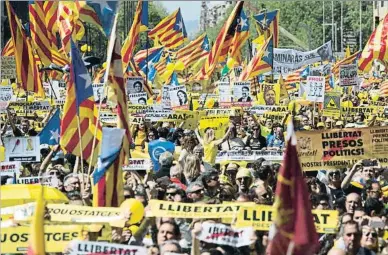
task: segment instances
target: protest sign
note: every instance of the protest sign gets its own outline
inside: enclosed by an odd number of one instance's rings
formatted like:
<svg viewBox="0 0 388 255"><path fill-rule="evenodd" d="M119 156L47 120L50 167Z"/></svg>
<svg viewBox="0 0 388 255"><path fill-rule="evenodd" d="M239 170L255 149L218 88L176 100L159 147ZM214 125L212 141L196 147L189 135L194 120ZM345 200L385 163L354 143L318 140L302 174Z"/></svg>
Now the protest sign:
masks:
<svg viewBox="0 0 388 255"><path fill-rule="evenodd" d="M127 80L127 94L139 93L144 92L144 81L143 77L139 77L141 76L137 77L128 77Z"/></svg>
<svg viewBox="0 0 388 255"><path fill-rule="evenodd" d="M100 121L106 123L116 124L117 122L117 114L110 111L102 110L100 112Z"/></svg>
<svg viewBox="0 0 388 255"><path fill-rule="evenodd" d="M34 137L4 137L4 146L6 149L5 156L7 161L33 162L37 162L40 161L40 139L38 135Z"/></svg>
<svg viewBox="0 0 388 255"><path fill-rule="evenodd" d="M337 129L311 132L305 131L296 132L298 143L298 154L301 165L304 171L325 169L326 170L333 170L346 167L350 167L360 159L364 159L377 158L383 166L388 165L388 159L386 151L388 150L388 127L371 127L369 128L343 129Z"/></svg>
<svg viewBox="0 0 388 255"><path fill-rule="evenodd" d="M128 163L127 165L123 165L122 170L123 168L123 171L143 170L147 170L151 169L151 163L150 159L136 158L129 158Z"/></svg>
<svg viewBox="0 0 388 255"><path fill-rule="evenodd" d="M312 64L316 62L328 60L332 57L331 40L323 45L316 49L309 51L305 52L297 51L299 50L274 48L273 72L276 74L282 74L284 75L292 72L300 68L305 65Z"/></svg>
<svg viewBox="0 0 388 255"><path fill-rule="evenodd" d="M286 106L266 105L254 105L256 106L252 106L249 110L251 114L254 114L261 115L268 112L281 112L285 114L287 113L288 109L288 107Z"/></svg>
<svg viewBox="0 0 388 255"><path fill-rule="evenodd" d="M51 180L52 176L34 176L32 177L18 177L17 180L17 184L33 184L42 183L42 185L52 186L51 185Z"/></svg>
<svg viewBox="0 0 388 255"><path fill-rule="evenodd" d="M222 137L225 133L228 127L230 121L229 117L225 116L205 116L201 118L199 122L199 130L203 133L206 128L211 128L215 131L215 135L218 139Z"/></svg>
<svg viewBox="0 0 388 255"><path fill-rule="evenodd" d="M159 111L150 111L145 114L145 121L149 121L154 122L159 121L163 119L168 118L169 115L173 114L173 111L171 110L161 110Z"/></svg>
<svg viewBox="0 0 388 255"><path fill-rule="evenodd" d="M65 100L66 96L66 83L62 80L51 80L51 84L47 82L43 82L43 86L47 97L52 98L59 101Z"/></svg>
<svg viewBox="0 0 388 255"><path fill-rule="evenodd" d="M1 79L16 79L16 65L15 56L1 56Z"/></svg>
<svg viewBox="0 0 388 255"><path fill-rule="evenodd" d="M233 85L233 103L234 105L245 106L250 106L252 101L253 101L251 96L250 93L250 82L248 81L244 81L242 82L234 82Z"/></svg>
<svg viewBox="0 0 388 255"><path fill-rule="evenodd" d="M13 90L11 85L6 85L8 86L0 86L0 101L11 101L11 100L13 97ZM13 101L15 101L14 99Z"/></svg>
<svg viewBox="0 0 388 255"><path fill-rule="evenodd" d="M144 122L144 118L142 117L136 117L130 116L129 119L129 123L132 124L138 125L143 122Z"/></svg>
<svg viewBox="0 0 388 255"><path fill-rule="evenodd" d="M162 88L162 95L161 102L164 109L171 109L171 101L169 91L169 86L165 85Z"/></svg>
<svg viewBox="0 0 388 255"><path fill-rule="evenodd" d="M235 116L240 115L241 111L242 110L234 108L220 109L216 109L212 108L214 109L205 109L206 116Z"/></svg>
<svg viewBox="0 0 388 255"><path fill-rule="evenodd" d="M15 175L13 174L19 175L20 173L21 162L17 161L13 161L15 162L0 162L0 176L6 175L11 176Z"/></svg>
<svg viewBox="0 0 388 255"><path fill-rule="evenodd" d="M264 105L278 105L280 101L280 85L278 84L265 83L261 85L261 93L259 93L259 104Z"/></svg>
<svg viewBox="0 0 388 255"><path fill-rule="evenodd" d="M276 212L272 206L262 205L258 205L254 206L244 206L240 207L235 225L233 226L240 227L252 226L255 230L268 231L274 220L276 216ZM334 210L312 210L313 215L316 228L318 233L336 233L338 222L338 211ZM290 215L290 221L292 218Z"/></svg>
<svg viewBox="0 0 388 255"><path fill-rule="evenodd" d="M231 103L232 101L232 94L230 84L229 82L222 82L221 81L217 82L217 83L219 94L219 99L221 103Z"/></svg>
<svg viewBox="0 0 388 255"><path fill-rule="evenodd" d="M145 247L129 245L125 245L112 243L102 242L95 242L87 241L75 240L70 243L71 250L70 255L83 255L96 254L103 255L107 254L124 255L140 255L147 254L147 248Z"/></svg>
<svg viewBox="0 0 388 255"><path fill-rule="evenodd" d="M216 163L219 163L223 161L254 161L260 158L263 158L269 161L282 161L283 159L283 151L279 150L252 150L250 151L244 150L242 151L222 151L217 154L216 159Z"/></svg>
<svg viewBox="0 0 388 255"><path fill-rule="evenodd" d="M107 97L106 88L104 92L104 83L95 83L93 84L92 85L93 89L94 99L96 103L100 103L101 99L102 101L102 103L106 103L107 99Z"/></svg>
<svg viewBox="0 0 388 255"><path fill-rule="evenodd" d="M240 207L244 203L218 204L196 204L175 202L171 202L159 200L150 200L149 204L151 208L152 215L160 217L185 218L232 218L238 211ZM151 215L148 216L151 217Z"/></svg>
<svg viewBox="0 0 388 255"><path fill-rule="evenodd" d="M324 99L324 103L323 116L332 117L340 117L341 108L340 107L341 92L327 91L329 92L325 92Z"/></svg>
<svg viewBox="0 0 388 255"><path fill-rule="evenodd" d="M79 237L80 232L85 226L79 225L60 225L60 227L57 225L45 225L44 228L45 252L52 253L59 253L63 252L69 242ZM21 253L25 254L27 252L27 248L31 245L30 240L31 226L19 226L15 227L3 228L1 230L1 254L10 253L16 254Z"/></svg>
<svg viewBox="0 0 388 255"><path fill-rule="evenodd" d="M128 98L131 104L144 105L148 104L147 103L147 93L145 92L141 92L143 93L138 93L128 94Z"/></svg>
<svg viewBox="0 0 388 255"><path fill-rule="evenodd" d="M46 101L35 101L29 102L21 101L17 101L15 102L10 102L9 105L9 109L14 111L15 112L17 116L21 116L26 117L24 116L33 117L36 115L43 115L47 113L51 108L50 102Z"/></svg>
<svg viewBox="0 0 388 255"><path fill-rule="evenodd" d="M129 113L138 114L145 114L147 110L152 109L152 106L146 105L137 105L129 104L128 107L128 111Z"/></svg>
<svg viewBox="0 0 388 255"><path fill-rule="evenodd" d="M358 85L358 74L357 72L358 68L356 64L352 64L350 65L341 65L339 69L340 69L339 76L339 85L342 86L354 86Z"/></svg>
<svg viewBox="0 0 388 255"><path fill-rule="evenodd" d="M205 242L210 243L221 245L225 245L234 247L238 247L250 245L254 241L252 238L254 231L252 227L237 228L233 228L223 224L220 224L204 222L202 225L202 229L200 233L196 237L197 239Z"/></svg>
<svg viewBox="0 0 388 255"><path fill-rule="evenodd" d="M330 75L331 71L332 64L325 64L324 65L320 65L316 67L310 67L309 70L310 71L309 74L311 76L323 76Z"/></svg>
<svg viewBox="0 0 388 255"><path fill-rule="evenodd" d="M171 108L174 109L188 109L189 102L186 90L186 88L183 84L182 86L170 86L169 89L169 93L171 104Z"/></svg>
<svg viewBox="0 0 388 255"><path fill-rule="evenodd" d="M308 76L307 79L307 89L308 91L306 99L312 102L324 102L325 82L325 77L321 76Z"/></svg>

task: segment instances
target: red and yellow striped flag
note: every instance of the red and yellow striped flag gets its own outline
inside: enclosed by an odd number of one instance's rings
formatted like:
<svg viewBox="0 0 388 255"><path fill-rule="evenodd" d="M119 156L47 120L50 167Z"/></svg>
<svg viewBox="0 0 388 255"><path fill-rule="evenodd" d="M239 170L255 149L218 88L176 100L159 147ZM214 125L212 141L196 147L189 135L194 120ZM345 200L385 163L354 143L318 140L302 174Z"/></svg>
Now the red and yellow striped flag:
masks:
<svg viewBox="0 0 388 255"><path fill-rule="evenodd" d="M368 41L363 50L360 58L358 64L359 69L365 72L370 71L374 59L380 60L384 62L388 57L388 52L387 48L388 42L388 13L372 33Z"/></svg>
<svg viewBox="0 0 388 255"><path fill-rule="evenodd" d="M14 56L14 52L15 50L12 38L11 39L10 38L4 47L1 52L1 56Z"/></svg>
<svg viewBox="0 0 388 255"><path fill-rule="evenodd" d="M380 90L380 95L385 97L388 96L388 80L386 80L380 84L380 87L379 92Z"/></svg>
<svg viewBox="0 0 388 255"><path fill-rule="evenodd" d="M29 237L29 244L27 252L27 255L45 255L45 249L44 226L44 216L45 212L44 191L44 187L41 185L37 185L39 186L38 193L35 210L31 223L31 231Z"/></svg>
<svg viewBox="0 0 388 255"><path fill-rule="evenodd" d="M337 77L339 76L339 70L341 65L345 65L354 64L355 62L358 58L361 52L359 51L356 52L348 57L343 59L335 64L332 69L332 73Z"/></svg>
<svg viewBox="0 0 388 255"><path fill-rule="evenodd" d="M52 63L51 48L51 43L45 22L45 16L43 2L41 1L35 1L34 3L30 3L29 6L30 30L32 42L33 47L35 48L40 59L43 65L48 66Z"/></svg>
<svg viewBox="0 0 388 255"><path fill-rule="evenodd" d="M37 93L40 97L45 97L45 95L37 66L33 55L31 43L28 39L20 23L18 18L9 2L6 2L7 8L8 16L12 39L12 42L15 47L15 57L17 77L18 83L20 83L25 91L31 91Z"/></svg>
<svg viewBox="0 0 388 255"><path fill-rule="evenodd" d="M201 58L207 55L209 55L208 54L210 50L210 46L208 38L206 34L204 33L196 39L192 41L186 46L180 49L176 52L176 58L177 62L178 60L182 61L185 67L185 68L189 67Z"/></svg>

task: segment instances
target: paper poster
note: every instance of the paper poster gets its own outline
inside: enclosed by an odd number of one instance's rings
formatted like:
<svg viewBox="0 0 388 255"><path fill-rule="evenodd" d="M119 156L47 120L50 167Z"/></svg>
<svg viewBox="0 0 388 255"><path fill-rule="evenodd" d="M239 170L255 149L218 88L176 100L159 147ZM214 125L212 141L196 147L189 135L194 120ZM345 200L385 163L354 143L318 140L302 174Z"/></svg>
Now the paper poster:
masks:
<svg viewBox="0 0 388 255"><path fill-rule="evenodd" d="M261 104L270 105L278 105L280 101L280 85L278 84L265 83L261 85L262 89L262 93L260 93L262 96Z"/></svg>
<svg viewBox="0 0 388 255"><path fill-rule="evenodd" d="M21 177L17 178L17 184L32 184L43 183L41 184L45 185L51 186L51 176L48 177L44 176L36 176L32 177Z"/></svg>
<svg viewBox="0 0 388 255"><path fill-rule="evenodd" d="M172 109L188 109L189 103L188 96L186 91L186 87L183 85L181 86L170 86L169 89L170 101L171 99L171 105Z"/></svg>
<svg viewBox="0 0 388 255"><path fill-rule="evenodd" d="M143 77L128 77L127 80L127 94L139 93L144 92L144 81Z"/></svg>
<svg viewBox="0 0 388 255"><path fill-rule="evenodd" d="M273 71L276 74L282 74L284 75L292 72L300 68L305 65L312 64L316 62L323 61L332 59L333 52L332 54L331 40L323 45L316 49L310 51L304 52L292 49L286 49L274 48L274 52Z"/></svg>
<svg viewBox="0 0 388 255"><path fill-rule="evenodd" d="M224 82L219 81L217 84L219 92L219 99L221 103L231 103L233 98L231 89L230 84L229 82Z"/></svg>
<svg viewBox="0 0 388 255"><path fill-rule="evenodd" d="M245 81L241 82L234 82L233 85L233 101L235 105L236 101L240 106L239 102L241 105L245 105L250 106L251 102L253 101L251 96L250 89L250 85L251 87L250 81Z"/></svg>
<svg viewBox="0 0 388 255"><path fill-rule="evenodd" d="M94 99L96 103L100 103L100 102L102 99L102 103L105 104L107 100L107 93L104 92L104 83L96 83L92 84L93 89Z"/></svg>
<svg viewBox="0 0 388 255"><path fill-rule="evenodd" d="M123 168L123 171L144 170L149 170L151 167L151 163L150 159L138 158L130 158L127 165L123 165L122 170Z"/></svg>
<svg viewBox="0 0 388 255"><path fill-rule="evenodd" d="M282 112L286 113L288 111L288 107L286 106L267 105L254 105L256 106L252 106L249 110L250 113L253 114L261 115L268 112Z"/></svg>
<svg viewBox="0 0 388 255"><path fill-rule="evenodd" d="M4 139L5 155L6 161L34 162L40 161L40 139L38 135L34 137L6 137L2 139Z"/></svg>
<svg viewBox="0 0 388 255"><path fill-rule="evenodd" d="M337 92L327 91L326 93L325 91L324 102L323 116L332 117L340 117L341 108L340 107L341 92Z"/></svg>
<svg viewBox="0 0 388 255"><path fill-rule="evenodd" d="M205 242L210 243L221 245L225 245L235 247L247 246L253 243L254 241L252 237L254 233L254 229L252 227L234 228L228 226L223 224L218 224L214 223L204 222L202 225L202 229L200 233L196 237L197 239Z"/></svg>
<svg viewBox="0 0 388 255"><path fill-rule="evenodd" d="M103 242L82 241L78 240L75 240L70 243L71 250L70 255L84 255L97 254L102 255L109 254L142 255L147 254L147 247L128 245L119 244Z"/></svg>
<svg viewBox="0 0 388 255"><path fill-rule="evenodd" d="M1 59L1 79L16 79L16 64L15 57L13 56L2 56Z"/></svg>
<svg viewBox="0 0 388 255"><path fill-rule="evenodd" d="M162 94L161 103L164 109L171 109L171 104L169 91L169 87L168 85L164 85L162 88Z"/></svg>
<svg viewBox="0 0 388 255"><path fill-rule="evenodd" d="M142 105L147 105L147 93L145 92L141 92L143 93L138 93L128 94L128 100L129 100L131 104Z"/></svg>
<svg viewBox="0 0 388 255"><path fill-rule="evenodd" d="M6 175L7 176L14 176L14 174L19 175L20 173L21 162L17 161L13 161L15 162L0 162L0 175L2 176Z"/></svg>
<svg viewBox="0 0 388 255"><path fill-rule="evenodd" d="M357 86L358 84L358 68L356 64L352 64L350 65L341 65L339 69L340 69L339 74L339 85L342 86Z"/></svg>
<svg viewBox="0 0 388 255"><path fill-rule="evenodd" d="M239 151L235 150L237 151L221 151L217 154L216 159L216 163L218 163L224 161L254 161L260 158L263 158L269 161L282 161L283 159L283 151L279 150L253 150L249 151L247 150Z"/></svg>
<svg viewBox="0 0 388 255"><path fill-rule="evenodd" d="M61 80L51 80L51 86L49 82L43 82L43 86L45 91L46 96L55 100L62 101L64 101L66 97L66 85L65 81Z"/></svg>
<svg viewBox="0 0 388 255"><path fill-rule="evenodd" d="M326 169L331 170L342 168L352 167L358 160L375 158L379 160L382 166L388 166L388 158L387 154L388 148L388 127L372 127L374 128L338 129L315 131L300 131L296 132L298 150L298 154L302 169L305 171Z"/></svg>
<svg viewBox="0 0 388 255"><path fill-rule="evenodd" d="M325 84L325 77L323 76L308 76L307 79L307 94L306 99L312 102L324 102Z"/></svg>
<svg viewBox="0 0 388 255"><path fill-rule="evenodd" d="M100 121L106 123L117 123L117 114L109 111L104 110L106 111L101 110L100 115Z"/></svg>
<svg viewBox="0 0 388 255"><path fill-rule="evenodd" d="M0 86L0 101L11 101L13 98L13 90L11 85L6 85L8 86ZM12 101L14 101L16 100L16 97L14 98L15 100Z"/></svg>

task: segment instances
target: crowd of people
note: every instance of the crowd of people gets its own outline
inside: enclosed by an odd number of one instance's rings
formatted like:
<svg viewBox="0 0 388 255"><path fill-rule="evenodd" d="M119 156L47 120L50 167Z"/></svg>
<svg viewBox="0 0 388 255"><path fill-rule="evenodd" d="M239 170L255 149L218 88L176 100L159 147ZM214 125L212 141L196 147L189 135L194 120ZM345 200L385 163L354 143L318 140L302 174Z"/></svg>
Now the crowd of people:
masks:
<svg viewBox="0 0 388 255"><path fill-rule="evenodd" d="M214 129L208 128L203 131L184 129L172 122L158 123L143 122L132 127L132 153L139 152L147 155L149 146L156 141L170 142L172 150L161 153L157 161L144 171L124 171L123 178L124 186L122 191L125 199L135 198L144 205L146 217L150 210L148 203L152 199L174 202L216 204L235 202L244 203L252 202L258 205L273 205L278 173L282 163L259 158L251 162L229 162L222 164L216 161L217 154L222 151L231 151L284 150L286 142L284 132L286 122L269 119L263 120L248 112L243 112L239 123L231 119L229 126L222 137L217 138ZM376 159L359 161L350 168L331 171L313 171L303 172L310 196L311 209L334 210L339 212L337 234L320 233L318 254L338 255L343 254L388 254L387 237L387 194L382 189L388 185L387 172ZM255 231L250 246L237 247L207 243L196 239L203 223L220 223L222 219L200 219L166 218L156 216L147 217L135 225L126 224L124 228L112 228L111 242L129 245L147 246L149 254L264 254L271 237L271 231ZM44 182L66 194L71 205L91 206L92 196L91 182L88 178L86 161L84 167L86 171L73 171L79 163L74 155L65 154L58 145L50 147L46 146L41 147L42 162L24 163L19 177L42 176ZM296 130L327 129L349 127L364 127L377 123L367 123L363 114L357 114L353 117L342 120L328 119L313 123L314 110L310 107L301 107L294 120ZM39 133L28 119L18 117L9 112L3 127L3 134L18 136L33 136ZM14 176L1 176L2 185L14 183ZM89 241L97 240L98 235L89 234ZM69 253L72 249L66 249L64 253ZM284 120L291 114L287 113ZM51 181L45 182L45 178Z"/></svg>

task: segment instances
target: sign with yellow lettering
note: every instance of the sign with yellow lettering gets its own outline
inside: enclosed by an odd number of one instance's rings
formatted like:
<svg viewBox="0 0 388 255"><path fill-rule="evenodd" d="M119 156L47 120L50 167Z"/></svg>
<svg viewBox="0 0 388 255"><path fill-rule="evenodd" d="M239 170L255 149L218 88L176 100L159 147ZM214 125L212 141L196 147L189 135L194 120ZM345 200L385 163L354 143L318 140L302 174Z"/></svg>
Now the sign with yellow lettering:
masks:
<svg viewBox="0 0 388 255"><path fill-rule="evenodd" d="M70 241L75 239L79 237L80 232L84 227L81 225L45 225L44 229L45 243L45 251L53 253L56 252L62 252ZM29 240L31 229L29 226L17 226L19 227L1 228L1 254L12 253L26 253L29 245Z"/></svg>
<svg viewBox="0 0 388 255"><path fill-rule="evenodd" d="M387 155L388 145L388 127L375 127L373 128L339 129L316 131L313 132L307 131L296 132L298 143L298 154L301 165L304 171L317 170L323 169L332 170L344 167L350 167L356 162L361 159L366 159L377 158L382 165L388 165L388 159Z"/></svg>
<svg viewBox="0 0 388 255"><path fill-rule="evenodd" d="M237 218L235 225L237 227L245 227L252 226L254 229L259 230L268 231L272 223L276 216L276 212L272 206L259 205L252 207L241 207L238 213ZM338 211L332 210L314 210L312 211L316 228L318 233L336 233L337 229L338 219Z"/></svg>

